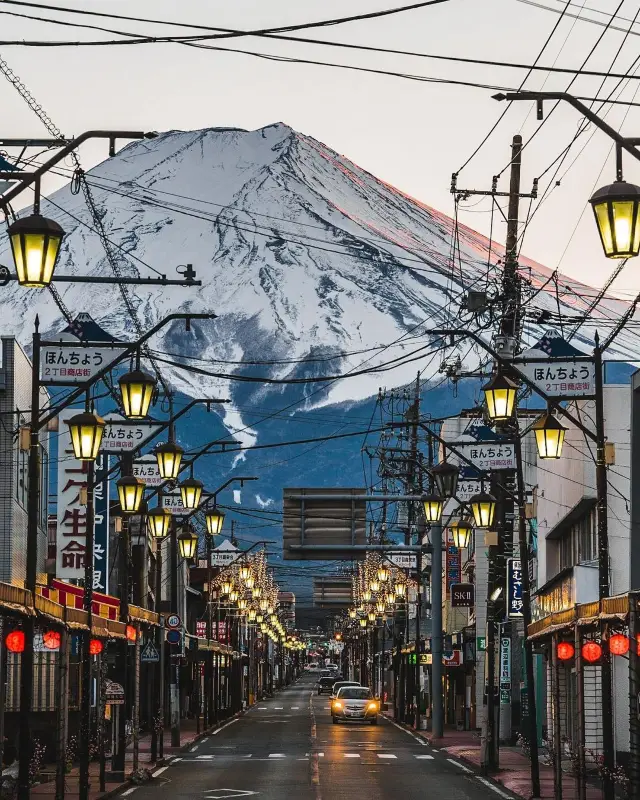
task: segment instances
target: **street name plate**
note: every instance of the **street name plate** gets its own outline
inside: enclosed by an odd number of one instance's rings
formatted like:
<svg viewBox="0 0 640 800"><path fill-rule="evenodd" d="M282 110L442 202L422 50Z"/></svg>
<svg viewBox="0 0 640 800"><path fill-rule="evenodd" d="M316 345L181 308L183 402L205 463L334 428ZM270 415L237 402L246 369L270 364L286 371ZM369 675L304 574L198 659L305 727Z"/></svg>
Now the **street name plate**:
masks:
<svg viewBox="0 0 640 800"><path fill-rule="evenodd" d="M416 554L412 553L391 552L386 554L388 559L396 566L403 569L416 569L417 565Z"/></svg>
<svg viewBox="0 0 640 800"><path fill-rule="evenodd" d="M101 451L114 452L129 452L138 449L158 434L162 428L161 423L131 421L122 419L115 415L105 418L106 424L101 445Z"/></svg>
<svg viewBox="0 0 640 800"><path fill-rule="evenodd" d="M547 396L558 398L583 397L595 396L595 365L593 361L585 361L575 362L568 360L560 360L552 359L533 361L524 363L515 358L514 366L540 389Z"/></svg>
<svg viewBox="0 0 640 800"><path fill-rule="evenodd" d="M462 442L450 443L454 453L459 453L475 466L483 470L515 470L517 466L515 452L515 446L512 442L493 441L479 441L475 442Z"/></svg>
<svg viewBox="0 0 640 800"><path fill-rule="evenodd" d="M164 481L160 474L160 471L155 456L145 456L133 462L133 476L141 479L148 486L156 487L162 485Z"/></svg>
<svg viewBox="0 0 640 800"><path fill-rule="evenodd" d="M54 345L46 344L41 347L40 356L41 360L40 371L40 378L42 383L47 385L68 384L82 384L89 381L97 374L119 358L125 352L125 348L119 347L90 346L74 345L67 342Z"/></svg>

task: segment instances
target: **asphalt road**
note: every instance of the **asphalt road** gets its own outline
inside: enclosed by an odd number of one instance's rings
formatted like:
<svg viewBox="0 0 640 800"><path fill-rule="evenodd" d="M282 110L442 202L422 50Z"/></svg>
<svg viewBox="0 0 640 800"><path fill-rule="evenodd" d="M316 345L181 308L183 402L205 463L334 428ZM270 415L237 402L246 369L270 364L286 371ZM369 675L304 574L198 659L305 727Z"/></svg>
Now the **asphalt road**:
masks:
<svg viewBox="0 0 640 800"><path fill-rule="evenodd" d="M155 771L153 782L125 790L120 796L132 800L179 800L183 798L203 800L226 800L255 796L256 800L422 800L478 800L511 798L507 792L480 777L445 752L432 749L425 740L382 719L377 726L361 723L331 724L328 695L317 696L313 689L316 678L307 674L297 683L201 740L186 753L172 759L168 765Z"/></svg>

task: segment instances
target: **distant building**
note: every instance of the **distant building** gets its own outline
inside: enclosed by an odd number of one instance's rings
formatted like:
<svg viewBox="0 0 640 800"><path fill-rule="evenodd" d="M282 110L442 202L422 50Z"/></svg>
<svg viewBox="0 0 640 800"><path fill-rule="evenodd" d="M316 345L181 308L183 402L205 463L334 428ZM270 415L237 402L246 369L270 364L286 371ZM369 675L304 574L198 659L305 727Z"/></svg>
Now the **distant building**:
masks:
<svg viewBox="0 0 640 800"><path fill-rule="evenodd" d="M14 337L1 337L0 390L0 581L23 586L26 578L28 471L29 450L23 450L24 437L20 435L20 429L28 426L30 417L32 366L30 360ZM49 435L44 429L40 434L41 482L39 497L38 556L37 568L40 575L44 574L47 555L47 531L49 471ZM45 389L41 389L41 407L47 404L49 397Z"/></svg>

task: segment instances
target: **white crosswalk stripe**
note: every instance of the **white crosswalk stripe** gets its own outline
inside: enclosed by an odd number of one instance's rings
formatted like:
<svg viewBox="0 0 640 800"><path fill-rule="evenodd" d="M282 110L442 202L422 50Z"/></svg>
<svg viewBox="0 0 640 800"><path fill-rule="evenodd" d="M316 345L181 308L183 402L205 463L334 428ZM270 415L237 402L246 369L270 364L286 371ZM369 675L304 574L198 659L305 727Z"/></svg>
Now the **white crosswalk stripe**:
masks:
<svg viewBox="0 0 640 800"><path fill-rule="evenodd" d="M360 754L356 753L344 753L344 757L347 758L360 758Z"/></svg>
<svg viewBox="0 0 640 800"><path fill-rule="evenodd" d="M270 755L269 753L269 758L284 758L287 756L283 753L271 753Z"/></svg>
<svg viewBox="0 0 640 800"><path fill-rule="evenodd" d="M435 756L431 755L424 755L420 754L422 755L416 755L415 757L416 759L427 760L433 760Z"/></svg>
<svg viewBox="0 0 640 800"><path fill-rule="evenodd" d="M395 754L385 753L378 753L377 756L381 759L397 759L397 757Z"/></svg>

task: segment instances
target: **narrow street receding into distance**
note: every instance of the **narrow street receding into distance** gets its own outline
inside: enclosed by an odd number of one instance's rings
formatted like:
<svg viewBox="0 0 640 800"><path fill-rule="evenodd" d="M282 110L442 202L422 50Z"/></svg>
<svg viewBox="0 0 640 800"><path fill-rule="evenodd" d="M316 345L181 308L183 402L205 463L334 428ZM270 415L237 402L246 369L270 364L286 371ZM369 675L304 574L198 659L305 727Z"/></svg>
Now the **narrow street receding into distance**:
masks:
<svg viewBox="0 0 640 800"><path fill-rule="evenodd" d="M443 752L432 748L425 739L381 717L377 726L364 723L332 724L328 696L317 696L314 676L305 675L294 685L288 687L271 699L259 703L242 716L228 723L190 748L189 752L171 759L168 765L155 771L154 778L149 784L125 790L121 796L136 795L135 800L166 800L177 798L200 798L204 800L218 800L251 796L266 800L293 798L297 800L411 800L426 797L447 800L476 800L493 792L502 797L510 796Z"/></svg>

